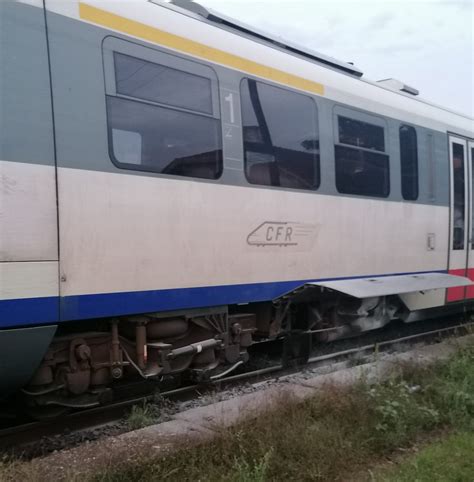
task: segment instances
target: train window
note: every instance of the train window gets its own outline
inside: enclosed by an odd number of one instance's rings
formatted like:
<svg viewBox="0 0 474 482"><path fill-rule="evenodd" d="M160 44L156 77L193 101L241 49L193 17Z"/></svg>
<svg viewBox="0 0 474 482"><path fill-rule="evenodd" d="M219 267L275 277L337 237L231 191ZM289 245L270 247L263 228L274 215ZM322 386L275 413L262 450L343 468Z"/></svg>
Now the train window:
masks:
<svg viewBox="0 0 474 482"><path fill-rule="evenodd" d="M335 147L336 187L340 193L378 197L388 197L390 190L389 165L389 156L383 152L385 148L384 133L384 128L379 126L341 116L338 116L339 143Z"/></svg>
<svg viewBox="0 0 474 482"><path fill-rule="evenodd" d="M220 120L213 116L212 83L210 79L114 52L116 95L107 95L107 110L109 142L111 157L114 163L124 168L167 174L208 179L216 179L220 177L223 167L223 159Z"/></svg>
<svg viewBox="0 0 474 482"><path fill-rule="evenodd" d="M335 145L336 169L336 186L338 191L342 193L378 197L387 197L389 194L389 179L388 156L374 152L355 149L345 146Z"/></svg>
<svg viewBox="0 0 474 482"><path fill-rule="evenodd" d="M220 130L220 122L213 118L116 97L107 96L107 106L109 129L109 136L114 160L123 167L174 175L213 179L220 177L222 170L222 152Z"/></svg>
<svg viewBox="0 0 474 482"><path fill-rule="evenodd" d="M118 94L124 95L163 104L170 105L200 112L212 114L212 91L211 80L207 78L119 53L114 52L116 90Z"/></svg>
<svg viewBox="0 0 474 482"><path fill-rule="evenodd" d="M316 103L308 96L245 78L241 85L241 93L245 163L245 171L248 181L253 184L312 190L320 186L320 165L318 121Z"/></svg>
<svg viewBox="0 0 474 482"><path fill-rule="evenodd" d="M454 195L453 210L453 250L464 250L465 226L465 179L464 156L464 148L462 144L453 143L452 148L453 178L453 191Z"/></svg>
<svg viewBox="0 0 474 482"><path fill-rule="evenodd" d="M400 145L401 173L401 177L402 195L405 200L416 200L418 197L418 163L417 140L417 136L415 128L410 126L402 125L399 130Z"/></svg>
<svg viewBox="0 0 474 482"><path fill-rule="evenodd" d="M385 152L384 130L383 127L368 123L342 116L338 116L339 142L342 144L347 144L355 146Z"/></svg>

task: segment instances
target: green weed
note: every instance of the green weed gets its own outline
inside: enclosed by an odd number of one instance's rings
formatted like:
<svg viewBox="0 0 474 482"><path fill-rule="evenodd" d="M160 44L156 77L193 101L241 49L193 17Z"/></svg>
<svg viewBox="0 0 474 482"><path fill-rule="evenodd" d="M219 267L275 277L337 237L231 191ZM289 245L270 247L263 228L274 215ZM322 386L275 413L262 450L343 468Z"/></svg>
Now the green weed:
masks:
<svg viewBox="0 0 474 482"><path fill-rule="evenodd" d="M127 425L130 430L135 430L154 424L158 422L160 418L160 411L156 404L152 404L144 403L141 405L134 405L131 410L126 420Z"/></svg>
<svg viewBox="0 0 474 482"><path fill-rule="evenodd" d="M352 474L363 471L399 448L408 447L421 435L429 434L436 430L472 427L474 416L474 347L461 351L450 360L428 368L402 367L400 375L380 384L369 386L364 380L351 387L328 386L317 396L303 402L292 400L275 400L271 408L257 418L223 430L216 439L161 458L157 458L105 472L95 480L110 481L140 480L225 481L285 481L289 480L310 481L349 480Z"/></svg>

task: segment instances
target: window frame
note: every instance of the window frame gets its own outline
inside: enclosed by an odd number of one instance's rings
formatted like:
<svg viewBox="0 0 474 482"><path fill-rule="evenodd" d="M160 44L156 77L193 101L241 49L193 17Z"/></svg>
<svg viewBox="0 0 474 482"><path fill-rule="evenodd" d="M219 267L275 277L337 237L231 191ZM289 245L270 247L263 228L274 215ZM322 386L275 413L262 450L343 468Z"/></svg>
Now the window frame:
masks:
<svg viewBox="0 0 474 482"><path fill-rule="evenodd" d="M322 179L321 158L321 147L320 110L315 98L305 91L299 91L279 84L275 84L266 80L251 76L243 76L239 83L239 93L241 114L242 142L243 172L248 186L259 188L263 188L307 193L316 192L321 188ZM315 116L319 146L319 162L314 164L314 173L318 182L310 189L301 188L299 187L295 188L283 186L278 186L267 184L254 183L249 180L247 172L247 165L244 132L243 107L243 102L242 89L243 83L250 80L290 93L299 95L305 97L311 101L315 110Z"/></svg>
<svg viewBox="0 0 474 482"><path fill-rule="evenodd" d="M137 43L111 36L107 36L103 41L102 46L104 73L104 85L105 89L104 102L106 110L107 98L112 97L124 100L207 118L219 122L216 129L220 149L222 154L217 178L213 178L168 174L137 164L120 162L114 155L113 141L111 137L112 127L109 123L108 113L106 111L106 124L109 158L113 165L119 169L123 170L147 173L151 175L184 180L195 180L214 183L218 182L222 179L225 167L224 154L224 144L220 104L219 83L216 71L210 66L153 48L147 47ZM212 114L141 98L117 93L115 63L115 53L157 64L210 80L212 108Z"/></svg>
<svg viewBox="0 0 474 482"><path fill-rule="evenodd" d="M336 104L333 109L334 154L334 180L336 192L341 195L350 196L355 196L363 198L381 200L389 200L392 194L392 188L390 152L390 146L389 127L386 119L378 115ZM377 196L366 194L347 193L339 191L337 184L337 177L336 146L340 146L344 148L349 148L360 151L386 156L388 165L388 190L386 196ZM339 117L344 117L353 120L374 125L383 128L384 142L384 151L362 147L344 143L340 141L339 132Z"/></svg>
<svg viewBox="0 0 474 482"><path fill-rule="evenodd" d="M419 152L418 133L415 125L405 123L400 123L398 131L399 142L400 164L400 191L403 201L410 202L415 202L419 199L420 195L420 159ZM416 152L416 197L412 199L413 198L405 198L403 190L403 170L402 147L401 128L407 128L412 129L415 134Z"/></svg>

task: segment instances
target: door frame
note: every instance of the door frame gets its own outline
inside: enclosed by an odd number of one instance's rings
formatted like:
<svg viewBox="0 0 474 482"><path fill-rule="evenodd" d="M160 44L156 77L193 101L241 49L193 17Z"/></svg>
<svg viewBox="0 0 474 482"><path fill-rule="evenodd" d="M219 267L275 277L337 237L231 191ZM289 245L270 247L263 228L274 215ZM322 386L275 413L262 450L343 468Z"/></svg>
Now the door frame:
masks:
<svg viewBox="0 0 474 482"><path fill-rule="evenodd" d="M466 138L466 144L467 150L466 155L466 159L468 167L468 173L469 179L468 183L469 189L469 201L470 215L468 216L467 247L467 260L466 273L468 278L474 281L474 191L474 140ZM474 286L466 286L465 300L474 299Z"/></svg>
<svg viewBox="0 0 474 482"><path fill-rule="evenodd" d="M474 144L472 140L464 136L453 133L448 133L448 151L450 188L449 205L449 236L448 259L448 272L451 274L466 277L470 275L474 281L474 260L473 244L474 240L472 235L473 223L473 195L472 191L473 187L473 162L471 148ZM454 226L455 220L454 197L454 156L453 147L455 144L463 146L464 195L464 218L463 249L454 249ZM450 288L446 292L446 303L464 301L467 297L474 298L474 289L463 287ZM473 264L470 272L469 265Z"/></svg>

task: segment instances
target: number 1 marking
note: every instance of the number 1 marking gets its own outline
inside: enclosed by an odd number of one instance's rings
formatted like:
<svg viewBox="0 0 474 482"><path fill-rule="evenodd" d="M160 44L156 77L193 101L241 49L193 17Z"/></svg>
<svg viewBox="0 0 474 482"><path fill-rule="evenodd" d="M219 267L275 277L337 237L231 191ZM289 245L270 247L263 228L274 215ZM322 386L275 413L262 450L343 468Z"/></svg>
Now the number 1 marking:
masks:
<svg viewBox="0 0 474 482"><path fill-rule="evenodd" d="M224 99L227 103L228 101L230 106L230 112L229 110L230 116L230 121L233 125L235 122L234 104L233 97L233 93L229 93Z"/></svg>

